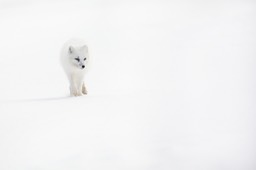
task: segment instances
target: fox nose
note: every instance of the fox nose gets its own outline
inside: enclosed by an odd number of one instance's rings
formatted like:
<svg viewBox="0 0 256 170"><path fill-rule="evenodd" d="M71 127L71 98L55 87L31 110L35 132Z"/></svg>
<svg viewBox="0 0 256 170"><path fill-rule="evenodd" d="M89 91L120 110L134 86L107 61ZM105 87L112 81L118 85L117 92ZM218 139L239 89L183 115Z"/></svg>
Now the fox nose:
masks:
<svg viewBox="0 0 256 170"><path fill-rule="evenodd" d="M86 66L82 65L82 69L86 68L84 67Z"/></svg>

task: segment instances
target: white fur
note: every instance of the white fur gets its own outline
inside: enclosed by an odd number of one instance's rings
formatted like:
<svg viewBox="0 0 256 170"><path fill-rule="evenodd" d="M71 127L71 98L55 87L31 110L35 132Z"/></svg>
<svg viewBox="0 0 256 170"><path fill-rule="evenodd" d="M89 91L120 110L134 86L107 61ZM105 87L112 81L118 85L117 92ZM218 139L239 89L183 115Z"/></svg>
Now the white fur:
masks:
<svg viewBox="0 0 256 170"><path fill-rule="evenodd" d="M88 48L86 44L81 40L77 39L71 39L64 44L62 49L61 52L61 63L64 70L68 78L70 85L70 95L73 96L79 96L87 94L87 91L84 82L84 75L87 73L89 65L89 61ZM75 58L79 58L79 62L78 59ZM84 58L86 58L85 62ZM84 68L81 67L85 66L84 67Z"/></svg>

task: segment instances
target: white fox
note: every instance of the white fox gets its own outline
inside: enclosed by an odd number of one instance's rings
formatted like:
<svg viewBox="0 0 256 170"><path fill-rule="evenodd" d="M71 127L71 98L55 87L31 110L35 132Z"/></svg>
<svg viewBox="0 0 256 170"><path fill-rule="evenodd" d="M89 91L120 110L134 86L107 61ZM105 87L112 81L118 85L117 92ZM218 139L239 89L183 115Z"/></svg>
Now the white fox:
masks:
<svg viewBox="0 0 256 170"><path fill-rule="evenodd" d="M81 40L75 39L71 39L64 44L62 49L61 52L61 63L70 83L70 95L73 96L80 96L85 95L87 94L87 90L84 83L84 75L87 73L89 60L88 49L87 45Z"/></svg>

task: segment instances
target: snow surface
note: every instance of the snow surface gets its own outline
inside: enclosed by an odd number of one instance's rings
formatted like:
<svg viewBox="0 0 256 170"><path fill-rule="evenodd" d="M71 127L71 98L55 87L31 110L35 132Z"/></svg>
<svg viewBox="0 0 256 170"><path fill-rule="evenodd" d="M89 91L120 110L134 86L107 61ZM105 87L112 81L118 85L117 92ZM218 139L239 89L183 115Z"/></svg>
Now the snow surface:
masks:
<svg viewBox="0 0 256 170"><path fill-rule="evenodd" d="M256 70L256 4L255 0L191 1L168 1L162 0L148 1L138 0L125 1L119 0L96 1L68 0L64 1L0 0L0 47L1 51L0 62L0 170L204 170L256 170L255 90L256 84L255 74ZM62 44L71 37L83 38L87 41L90 54L93 59L92 68L86 77L89 96L73 98L68 97L68 83L59 63L59 54Z"/></svg>

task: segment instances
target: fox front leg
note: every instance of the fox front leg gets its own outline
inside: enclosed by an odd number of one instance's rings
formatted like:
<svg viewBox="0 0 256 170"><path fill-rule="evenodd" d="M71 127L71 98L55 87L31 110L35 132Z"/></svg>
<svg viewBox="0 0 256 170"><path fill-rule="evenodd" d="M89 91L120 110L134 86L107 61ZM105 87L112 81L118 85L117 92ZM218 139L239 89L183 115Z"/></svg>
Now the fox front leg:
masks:
<svg viewBox="0 0 256 170"><path fill-rule="evenodd" d="M78 96L78 91L76 85L72 83L70 83L70 96Z"/></svg>
<svg viewBox="0 0 256 170"><path fill-rule="evenodd" d="M82 93L85 95L87 95L87 90L85 86L85 83L83 81L82 88Z"/></svg>
<svg viewBox="0 0 256 170"><path fill-rule="evenodd" d="M82 80L78 79L77 84L78 84L77 88L78 92L78 96L82 96L84 94L83 91L84 91L83 82Z"/></svg>
<svg viewBox="0 0 256 170"><path fill-rule="evenodd" d="M81 93L78 86L76 81L75 76L73 76L71 75L69 79L70 81L70 95L73 96L80 96L81 94L79 93Z"/></svg>

